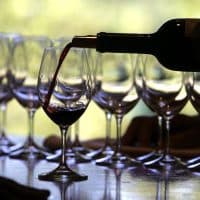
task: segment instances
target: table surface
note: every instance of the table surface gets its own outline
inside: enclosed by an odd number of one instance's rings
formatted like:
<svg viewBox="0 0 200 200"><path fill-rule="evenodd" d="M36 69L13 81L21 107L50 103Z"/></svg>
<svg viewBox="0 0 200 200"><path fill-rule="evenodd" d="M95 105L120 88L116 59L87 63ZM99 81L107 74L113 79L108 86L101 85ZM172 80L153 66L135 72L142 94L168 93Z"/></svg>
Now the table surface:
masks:
<svg viewBox="0 0 200 200"><path fill-rule="evenodd" d="M40 173L49 171L55 168L59 164L49 162L42 160L35 163L14 159L7 157L0 157L0 175L13 179L22 184L37 188L48 189L50 192L49 200L106 200L134 200L132 199L141 200L181 200L185 199L190 200L200 200L200 176L190 174L168 177L165 172L158 176L151 175L141 168L138 168L131 170L118 171L95 165L94 163L78 164L70 167L79 172L88 175L88 180L86 181L72 183L71 185L59 185L53 182L42 181L38 180L38 174ZM64 194L65 198L61 198L61 194Z"/></svg>

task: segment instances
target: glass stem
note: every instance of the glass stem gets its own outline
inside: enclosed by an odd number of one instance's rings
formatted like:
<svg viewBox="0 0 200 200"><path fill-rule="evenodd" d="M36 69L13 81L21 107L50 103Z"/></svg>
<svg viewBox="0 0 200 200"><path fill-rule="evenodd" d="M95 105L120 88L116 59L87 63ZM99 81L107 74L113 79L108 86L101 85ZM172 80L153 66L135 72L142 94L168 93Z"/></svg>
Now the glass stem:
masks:
<svg viewBox="0 0 200 200"><path fill-rule="evenodd" d="M106 134L105 143L105 147L110 146L111 146L110 142L111 134L111 124L112 114L110 112L106 111L105 110L106 122Z"/></svg>
<svg viewBox="0 0 200 200"><path fill-rule="evenodd" d="M1 103L0 108L1 106L1 115L0 130L0 138L4 138L6 135L6 115L7 107L5 103Z"/></svg>
<svg viewBox="0 0 200 200"><path fill-rule="evenodd" d="M165 157L169 155L170 141L170 137L169 139L170 135L169 136L170 132L170 122L171 122L169 118L166 118L165 121L165 152L164 153Z"/></svg>
<svg viewBox="0 0 200 200"><path fill-rule="evenodd" d="M66 135L68 130L68 126L64 127L60 127L61 135L61 158L60 165L65 167L66 165L66 158L65 154L66 144Z"/></svg>
<svg viewBox="0 0 200 200"><path fill-rule="evenodd" d="M163 117L158 115L158 140L157 149L158 153L161 153L162 149L163 141Z"/></svg>
<svg viewBox="0 0 200 200"><path fill-rule="evenodd" d="M28 123L29 129L28 142L28 146L32 146L33 145L34 131L34 120L35 110L31 109L29 109L28 112Z"/></svg>
<svg viewBox="0 0 200 200"><path fill-rule="evenodd" d="M122 115L116 115L116 120L117 132L116 145L116 149L115 154L121 154L121 131L122 117L123 119Z"/></svg>

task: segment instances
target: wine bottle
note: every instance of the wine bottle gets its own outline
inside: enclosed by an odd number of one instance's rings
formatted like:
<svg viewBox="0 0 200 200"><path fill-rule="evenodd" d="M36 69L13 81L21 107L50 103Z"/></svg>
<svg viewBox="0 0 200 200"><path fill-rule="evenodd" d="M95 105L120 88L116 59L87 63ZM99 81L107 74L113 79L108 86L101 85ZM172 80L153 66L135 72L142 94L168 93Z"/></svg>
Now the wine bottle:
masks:
<svg viewBox="0 0 200 200"><path fill-rule="evenodd" d="M172 19L163 24L156 32L148 34L140 34L118 33L109 33L101 32L94 36L75 36L72 41L72 46L92 48L96 48L97 51L102 52L112 52L133 53L150 54L154 55L163 66L172 70L185 71L200 71L200 19L184 18L180 19Z"/></svg>

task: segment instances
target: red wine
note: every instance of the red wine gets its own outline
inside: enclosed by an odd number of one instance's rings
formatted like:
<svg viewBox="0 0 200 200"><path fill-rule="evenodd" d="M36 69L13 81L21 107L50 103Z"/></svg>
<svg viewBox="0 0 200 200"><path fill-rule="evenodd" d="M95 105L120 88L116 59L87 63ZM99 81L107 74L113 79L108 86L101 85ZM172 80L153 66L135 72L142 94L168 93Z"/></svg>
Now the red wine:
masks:
<svg viewBox="0 0 200 200"><path fill-rule="evenodd" d="M71 125L83 114L86 108L85 106L72 107L64 107L57 105L52 104L47 107L43 107L43 108L46 113L51 119L54 122L61 127L63 127Z"/></svg>
<svg viewBox="0 0 200 200"><path fill-rule="evenodd" d="M200 50L200 19L173 19L168 21L161 26L157 32L149 34L140 34L106 33L98 33L96 37L94 36L77 36L72 40L72 44L79 47L96 48L97 51L102 52L111 52L134 53L151 54L155 56L164 67L174 70L183 71L200 71L200 58L199 54Z"/></svg>

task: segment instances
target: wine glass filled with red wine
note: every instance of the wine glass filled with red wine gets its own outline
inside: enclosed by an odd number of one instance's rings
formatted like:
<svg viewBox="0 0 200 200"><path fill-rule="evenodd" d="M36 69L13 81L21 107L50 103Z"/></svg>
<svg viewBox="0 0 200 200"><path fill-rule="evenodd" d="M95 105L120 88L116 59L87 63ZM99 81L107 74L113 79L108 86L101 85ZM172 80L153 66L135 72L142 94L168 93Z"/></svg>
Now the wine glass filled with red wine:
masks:
<svg viewBox="0 0 200 200"><path fill-rule="evenodd" d="M71 48L65 56L60 56L63 48L55 47L46 48L44 52L41 64L38 81L38 89L40 102L44 111L51 120L60 128L61 138L61 148L62 154L60 158L60 162L58 167L52 171L45 173L39 174L39 179L43 180L54 181L77 181L86 180L87 176L78 173L69 168L68 164L66 161L66 156L65 152L66 146L66 137L69 127L77 121L87 108L91 99L92 93L92 82L90 70L88 63L87 55L85 50L80 48Z"/></svg>
<svg viewBox="0 0 200 200"><path fill-rule="evenodd" d="M122 121L125 115L131 110L135 107L139 99L134 83L134 72L136 60L136 55L125 54L115 53L104 53L99 55L97 59L97 68L102 71L98 75L95 92L93 99L103 108L104 112L109 112L115 116L116 122L116 145L114 148L114 152L100 159L96 159L96 165L107 166L111 168L130 168L138 166L139 162L132 158L128 156L123 154L121 150L121 129Z"/></svg>
<svg viewBox="0 0 200 200"><path fill-rule="evenodd" d="M72 127L70 127L70 130L68 130L66 146L65 151L66 157L66 161L70 164L79 163L90 162L90 157L85 155L86 154L89 152L90 152L90 150L83 146L80 141L79 136L79 121L81 120L77 120L75 124L73 124L74 130L74 141L72 141ZM65 46L71 41L71 37L60 37L53 40L53 46L57 48L60 48L60 50L64 49ZM47 160L51 162L59 162L62 155L61 154L61 149L57 149L55 153L46 157ZM72 51L76 51L75 49L71 49L71 54L72 52ZM86 54L90 57L91 57L88 53ZM91 63L90 66L92 66Z"/></svg>
<svg viewBox="0 0 200 200"><path fill-rule="evenodd" d="M182 162L180 158L172 155L169 150L170 146L170 125L173 119L184 107L188 100L188 96L185 85L186 79L186 74L183 72L169 70L164 68L158 61L154 56L148 55L143 55L139 58L144 59L141 66L137 66L142 68L140 68L141 77L140 86L142 92L142 98L149 108L154 111L157 115L162 117L163 120L162 127L163 125L162 132L164 139L164 148L162 153L157 158L144 161L144 166L154 167L154 166L163 168L169 170L173 173L185 172L186 168L185 163Z"/></svg>
<svg viewBox="0 0 200 200"><path fill-rule="evenodd" d="M44 149L37 144L34 140L34 117L36 112L40 107L40 105L37 90L37 82L40 65L43 52L44 48L51 45L51 40L44 36L20 36L22 37L17 37L13 39L12 44L12 62L10 68L10 73L8 74L9 82L9 86L13 95L20 105L27 110L28 118L28 125L29 131L25 143L20 146L14 151L9 155L13 158L24 159L43 159L47 154Z"/></svg>

